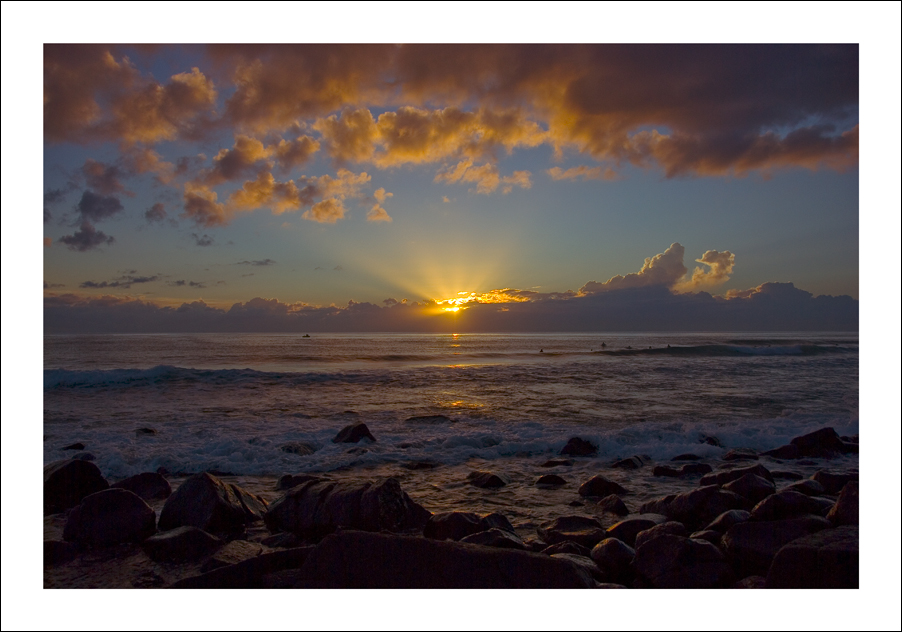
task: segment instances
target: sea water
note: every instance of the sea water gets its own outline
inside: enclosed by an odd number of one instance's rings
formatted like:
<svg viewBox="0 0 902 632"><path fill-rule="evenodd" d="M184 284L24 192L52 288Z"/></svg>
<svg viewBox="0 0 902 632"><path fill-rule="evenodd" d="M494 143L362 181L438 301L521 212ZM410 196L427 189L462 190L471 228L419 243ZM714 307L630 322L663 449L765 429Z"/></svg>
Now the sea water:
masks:
<svg viewBox="0 0 902 632"><path fill-rule="evenodd" d="M431 510L503 511L521 528L562 513L594 513L592 504L578 505L577 485L599 472L629 488L628 505L698 485L697 480L653 478L650 467L627 471L609 468L615 460L641 454L660 464L679 454L694 453L716 468L729 448L773 449L801 434L830 425L841 435L858 435L858 335L853 333L657 334L455 334L451 335L343 334L66 335L44 337L44 463L72 456L62 447L81 441L108 480L117 480L140 472L161 470L176 478L200 471L215 471L259 490L270 490L280 474L311 473L358 481L395 476L412 497ZM599 446L597 456L554 468L540 467L576 435ZM764 465L805 475L821 467L856 469L857 454L837 459L769 462ZM477 489L466 482L468 472L484 469L509 476L512 483L496 491ZM377 440L356 445L331 442L344 425L364 421ZM534 481L546 472L564 476L569 485L557 490L539 490ZM291 445L300 441L314 447L313 455L292 454ZM149 427L155 434L135 433Z"/></svg>

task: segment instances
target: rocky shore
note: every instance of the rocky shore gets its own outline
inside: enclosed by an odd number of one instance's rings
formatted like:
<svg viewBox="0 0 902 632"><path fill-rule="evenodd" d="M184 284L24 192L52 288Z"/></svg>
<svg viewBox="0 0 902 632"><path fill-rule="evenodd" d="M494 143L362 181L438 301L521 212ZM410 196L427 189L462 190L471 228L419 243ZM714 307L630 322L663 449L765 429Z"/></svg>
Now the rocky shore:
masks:
<svg viewBox="0 0 902 632"><path fill-rule="evenodd" d="M610 479L604 470L580 483L571 505L593 507L596 517L574 514L540 522L530 534L515 528L505 514L468 511L429 512L393 478L362 482L315 474L282 476L268 493L250 490L208 471L192 475L175 485L161 473L147 472L110 485L90 459L74 458L47 464L44 469L44 587L312 588L859 588L858 469L820 469L806 478L772 467L786 461L831 458L858 451L857 437L841 437L831 428L823 428L761 455L748 450L728 450L718 463L686 453L665 464L638 455L609 464L611 471L651 470L656 478L697 481L695 488L640 503L631 502L629 486ZM594 445L575 436L557 457L536 467L558 467L570 460L592 458ZM511 482L503 472L474 471L462 483L489 494ZM376 441L364 424L355 424L336 435L336 442ZM540 474L533 483L540 488L559 488L565 480L554 474Z"/></svg>

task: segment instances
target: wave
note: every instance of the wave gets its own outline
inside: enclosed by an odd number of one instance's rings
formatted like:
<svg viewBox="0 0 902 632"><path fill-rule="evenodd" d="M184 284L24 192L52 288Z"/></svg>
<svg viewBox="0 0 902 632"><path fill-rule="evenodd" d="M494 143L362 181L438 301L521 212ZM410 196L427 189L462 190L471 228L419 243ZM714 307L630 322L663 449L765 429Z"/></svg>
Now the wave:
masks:
<svg viewBox="0 0 902 632"><path fill-rule="evenodd" d="M716 357L741 356L808 356L826 354L842 354L857 353L857 348L835 345L825 345L803 344L781 345L758 344L754 345L710 345L651 347L642 349L638 348L630 348L598 351L597 354L618 356L631 355L701 356Z"/></svg>

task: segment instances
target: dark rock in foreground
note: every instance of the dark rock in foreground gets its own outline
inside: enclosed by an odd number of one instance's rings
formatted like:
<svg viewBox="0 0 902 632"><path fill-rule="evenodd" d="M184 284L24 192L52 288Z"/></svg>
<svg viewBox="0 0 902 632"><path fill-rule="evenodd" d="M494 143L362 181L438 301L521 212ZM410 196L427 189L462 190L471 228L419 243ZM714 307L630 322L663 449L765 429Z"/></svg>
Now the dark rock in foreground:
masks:
<svg viewBox="0 0 902 632"><path fill-rule="evenodd" d="M234 484L228 484L209 473L205 472L190 477L168 498L161 512L158 526L162 530L167 530L182 526L194 526L205 531L215 533L233 531L262 518L266 508L266 501Z"/></svg>
<svg viewBox="0 0 902 632"><path fill-rule="evenodd" d="M510 483L510 478L504 475L495 474L491 472L475 471L467 475L467 480L474 486L487 489L502 487Z"/></svg>
<svg viewBox="0 0 902 632"><path fill-rule="evenodd" d="M306 442L290 442L280 446L281 451L289 454L293 454L301 456L307 456L316 452L316 446Z"/></svg>
<svg viewBox="0 0 902 632"><path fill-rule="evenodd" d="M613 494L620 495L628 493L627 490L617 483L608 479L601 475L596 475L581 485L578 491L580 496L596 496L605 497Z"/></svg>
<svg viewBox="0 0 902 632"><path fill-rule="evenodd" d="M658 537L665 535L675 535L687 538L688 534L686 528L682 523L675 521L667 521L655 525L639 532L635 535L633 546L637 549L644 544Z"/></svg>
<svg viewBox="0 0 902 632"><path fill-rule="evenodd" d="M592 518L576 515L560 517L540 524L537 528L537 535L548 544L555 544L567 541L572 541L587 547L591 548L607 536L600 522Z"/></svg>
<svg viewBox="0 0 902 632"><path fill-rule="evenodd" d="M488 530L466 536L460 540L463 543L510 549L523 550L527 548L521 538L514 533L509 531L496 528L493 528Z"/></svg>
<svg viewBox="0 0 902 632"><path fill-rule="evenodd" d="M723 471L706 475L701 479L700 484L704 486L709 485L725 485L750 473L761 477L769 481L773 482L773 477L769 470L759 463L752 466Z"/></svg>
<svg viewBox="0 0 902 632"><path fill-rule="evenodd" d="M376 439L371 433L365 423L361 422L357 422L343 428L333 439L333 443L356 443L363 439L367 439L376 443Z"/></svg>
<svg viewBox="0 0 902 632"><path fill-rule="evenodd" d="M641 532L661 524L667 522L667 517L660 514L638 514L621 521L608 528L606 532L606 537L615 538L620 540L630 546L634 546L636 541L636 536Z"/></svg>
<svg viewBox="0 0 902 632"><path fill-rule="evenodd" d="M760 522L749 521L733 525L723 537L722 544L740 575L758 574L762 575L766 574L774 557L783 546L801 537L831 527L830 522L823 518L814 515L788 520Z"/></svg>
<svg viewBox="0 0 902 632"><path fill-rule="evenodd" d="M749 473L724 485L723 489L736 493L754 503L759 502L776 491L774 483L755 474Z"/></svg>
<svg viewBox="0 0 902 632"><path fill-rule="evenodd" d="M596 445L590 442L577 437L573 437L568 442L561 450L560 455L581 456L590 456L596 454L598 449Z"/></svg>
<svg viewBox="0 0 902 632"><path fill-rule="evenodd" d="M797 437L791 440L790 445L794 445L798 448L800 456L805 457L831 457L845 452L845 446L839 436L832 427L826 427L808 434Z"/></svg>
<svg viewBox="0 0 902 632"><path fill-rule="evenodd" d="M566 541L548 546L540 550L541 553L549 556L560 553L567 553L589 557L590 555L590 549L582 545L572 541Z"/></svg>
<svg viewBox="0 0 902 632"><path fill-rule="evenodd" d="M109 485L102 475L98 467L90 461L68 459L47 464L43 469L44 482L43 491L44 514L58 513L77 505L88 495L107 489Z"/></svg>
<svg viewBox="0 0 902 632"><path fill-rule="evenodd" d="M825 507L818 499L791 490L785 490L769 496L757 504L751 511L751 521L768 521L792 518L809 514L820 515ZM826 502L828 506L833 503Z"/></svg>
<svg viewBox="0 0 902 632"><path fill-rule="evenodd" d="M751 515L750 512L743 510L730 510L721 514L707 526L705 530L713 530L724 534L735 524L748 521Z"/></svg>
<svg viewBox="0 0 902 632"><path fill-rule="evenodd" d="M591 558L602 571L608 580L625 583L633 579L634 575L633 564L635 557L635 549L615 538L607 538L596 545L589 554Z"/></svg>
<svg viewBox="0 0 902 632"><path fill-rule="evenodd" d="M841 526L834 529L828 529L796 539L781 548L775 557L767 574L766 588L859 588L859 528L855 526Z"/></svg>
<svg viewBox="0 0 902 632"><path fill-rule="evenodd" d="M105 547L126 542L138 543L153 535L156 530L156 515L153 509L137 495L124 489L106 489L86 497L69 513L63 534L63 539L87 547Z"/></svg>
<svg viewBox="0 0 902 632"><path fill-rule="evenodd" d="M213 556L206 560L201 568L202 573L257 557L263 552L263 548L260 544L243 540L235 540L230 542L217 551Z"/></svg>
<svg viewBox="0 0 902 632"><path fill-rule="evenodd" d="M759 460L758 454L754 450L742 448L731 449L720 458L725 461L746 460Z"/></svg>
<svg viewBox="0 0 902 632"><path fill-rule="evenodd" d="M717 547L708 542L672 535L662 535L640 546L636 551L635 568L640 577L654 588L708 588L725 587L733 583L733 574L723 555Z"/></svg>
<svg viewBox="0 0 902 632"><path fill-rule="evenodd" d="M835 504L827 515L827 519L836 526L849 525L859 525L859 485L858 481L850 481L843 488Z"/></svg>
<svg viewBox="0 0 902 632"><path fill-rule="evenodd" d="M76 450L80 451L85 449L85 444L79 442L74 443L61 448L61 450Z"/></svg>
<svg viewBox="0 0 902 632"><path fill-rule="evenodd" d="M535 483L536 487L545 488L559 487L567 484L567 481L559 476L550 474L541 476Z"/></svg>
<svg viewBox="0 0 902 632"><path fill-rule="evenodd" d="M180 563L205 557L223 545L223 541L216 537L196 527L190 526L184 526L167 531L159 533L147 539L142 543L142 547L149 557L155 561L162 562Z"/></svg>
<svg viewBox="0 0 902 632"><path fill-rule="evenodd" d="M508 520L500 514L490 514L483 516L470 512L442 512L431 515L425 525L423 531L424 537L438 540L449 539L458 541L468 536L495 528L499 528L513 533L514 529Z"/></svg>
<svg viewBox="0 0 902 632"><path fill-rule="evenodd" d="M627 516L630 512L628 508L620 497L615 494L612 494L605 497L597 503L597 508L603 511L622 516Z"/></svg>
<svg viewBox="0 0 902 632"><path fill-rule="evenodd" d="M114 484L110 487L125 489L136 494L145 500L160 499L168 498L172 492L170 484L161 474L154 472L146 472L125 479Z"/></svg>
<svg viewBox="0 0 902 632"><path fill-rule="evenodd" d="M736 509L748 509L751 504L748 500L734 493L722 489L716 485L708 485L689 492L677 495L672 495L645 503L640 508L640 513L660 513L682 523L692 530L703 527L708 524L725 511Z"/></svg>
<svg viewBox="0 0 902 632"><path fill-rule="evenodd" d="M290 588L297 579L296 572L305 562L315 547L311 546L304 546L259 555L255 557L210 571L198 576L186 578L173 584L172 588ZM288 578L278 579L280 574L288 574Z"/></svg>
<svg viewBox="0 0 902 632"><path fill-rule="evenodd" d="M45 540L43 544L43 567L47 568L60 565L72 560L78 555L78 547L72 543L58 540Z"/></svg>
<svg viewBox="0 0 902 632"><path fill-rule="evenodd" d="M822 485L813 479L802 479L785 487L782 491L795 491L810 496L821 496L827 493Z"/></svg>
<svg viewBox="0 0 902 632"><path fill-rule="evenodd" d="M340 527L374 531L384 530L397 531L414 528L421 529L425 525L431 514L415 502L404 492L396 479L390 478L376 484L370 483L356 484L351 482L313 481L294 487L270 505L265 516L266 525L273 531L288 531L296 533L314 532L325 533Z"/></svg>
<svg viewBox="0 0 902 632"><path fill-rule="evenodd" d="M569 466L574 465L572 461L568 459L549 459L541 464L540 467L548 467Z"/></svg>
<svg viewBox="0 0 902 632"><path fill-rule="evenodd" d="M312 481L317 481L322 480L320 476L304 474L295 475L285 474L278 479L276 486L276 490L287 490L304 483Z"/></svg>
<svg viewBox="0 0 902 632"><path fill-rule="evenodd" d="M650 462L650 458L642 455L636 455L614 462L611 466L612 468L627 469L639 469Z"/></svg>
<svg viewBox="0 0 902 632"><path fill-rule="evenodd" d="M792 460L801 458L802 456L797 446L788 444L762 453L763 455L778 459Z"/></svg>
<svg viewBox="0 0 902 632"><path fill-rule="evenodd" d="M859 481L859 476L857 472L833 472L825 470L820 470L810 477L821 484L828 494L838 494L849 481Z"/></svg>

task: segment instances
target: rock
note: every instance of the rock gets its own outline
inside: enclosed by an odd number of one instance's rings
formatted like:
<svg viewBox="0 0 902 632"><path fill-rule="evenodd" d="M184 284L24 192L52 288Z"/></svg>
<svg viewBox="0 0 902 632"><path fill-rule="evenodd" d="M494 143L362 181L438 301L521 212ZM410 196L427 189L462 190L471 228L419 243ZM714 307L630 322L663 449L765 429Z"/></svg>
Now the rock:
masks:
<svg viewBox="0 0 902 632"><path fill-rule="evenodd" d="M467 478L471 485L481 488L496 488L504 486L510 482L510 478L505 475L498 475L490 472L474 471L469 474Z"/></svg>
<svg viewBox="0 0 902 632"><path fill-rule="evenodd" d="M310 455L316 452L316 447L310 443L302 442L290 442L280 446L280 450L286 453L304 456Z"/></svg>
<svg viewBox="0 0 902 632"><path fill-rule="evenodd" d="M57 540L45 540L43 544L43 567L47 568L61 565L76 558L79 552L77 546L69 542Z"/></svg>
<svg viewBox="0 0 902 632"><path fill-rule="evenodd" d="M812 514L819 515L824 506L814 498L797 492L785 490L767 497L758 503L751 511L751 521L765 521L780 520Z"/></svg>
<svg viewBox="0 0 902 632"><path fill-rule="evenodd" d="M302 538L290 532L282 532L267 537L261 540L261 544L268 547L277 548L290 548L300 546L303 542Z"/></svg>
<svg viewBox="0 0 902 632"><path fill-rule="evenodd" d="M450 588L563 588L594 587L594 582L590 574L568 561L530 552L470 545L448 541L438 541L415 537L405 537L383 534L346 531L328 536L309 553L294 587L343 588L394 588L399 589Z"/></svg>
<svg viewBox="0 0 902 632"><path fill-rule="evenodd" d="M801 454L798 447L792 444L788 444L778 448L766 451L762 453L763 455L778 459L791 460L801 458Z"/></svg>
<svg viewBox="0 0 902 632"><path fill-rule="evenodd" d="M441 464L437 462L433 461L409 461L411 462L400 463L401 467L405 469L414 471L418 470L433 469L440 466Z"/></svg>
<svg viewBox="0 0 902 632"><path fill-rule="evenodd" d="M800 456L809 457L824 457L829 458L844 453L845 447L839 436L832 427L826 427L808 434L797 437L791 440L790 444L798 448Z"/></svg>
<svg viewBox="0 0 902 632"><path fill-rule="evenodd" d="M850 525L825 530L798 538L783 546L777 553L767 575L766 588L859 588L859 527Z"/></svg>
<svg viewBox="0 0 902 632"><path fill-rule="evenodd" d="M725 453L721 458L723 461L746 460L758 460L758 453L752 450L743 448L732 449Z"/></svg>
<svg viewBox="0 0 902 632"><path fill-rule="evenodd" d="M167 530L182 526L193 526L212 533L227 532L242 528L247 524L261 519L266 510L266 501L234 484L227 484L208 472L203 472L190 477L168 498L160 514L159 525L160 530Z"/></svg>
<svg viewBox="0 0 902 632"><path fill-rule="evenodd" d="M408 423L423 423L427 424L446 423L450 423L455 421L444 415L438 415L432 415L414 416L410 417L405 420Z"/></svg>
<svg viewBox="0 0 902 632"><path fill-rule="evenodd" d="M845 485L850 481L859 481L859 476L857 472L833 472L825 470L820 470L810 477L821 484L828 494L838 494Z"/></svg>
<svg viewBox="0 0 902 632"><path fill-rule="evenodd" d="M590 557L590 549L587 547L572 541L564 541L541 549L541 554L550 555L561 553L568 553Z"/></svg>
<svg viewBox="0 0 902 632"><path fill-rule="evenodd" d="M733 580L732 572L719 549L709 542L672 535L661 535L636 549L635 567L638 575L646 582L656 588L715 588L729 586Z"/></svg>
<svg viewBox="0 0 902 632"><path fill-rule="evenodd" d="M142 547L149 557L155 561L160 562L180 563L205 557L224 544L222 540L196 527L190 526L184 526L159 533L147 539L142 543Z"/></svg>
<svg viewBox="0 0 902 632"><path fill-rule="evenodd" d="M542 523L537 527L537 535L548 544L555 544L566 541L572 541L590 548L606 537L605 531L598 520L584 516L573 515L559 517L553 520Z"/></svg>
<svg viewBox="0 0 902 632"><path fill-rule="evenodd" d="M572 466L573 462L568 459L550 459L541 464L540 467L549 467L568 466Z"/></svg>
<svg viewBox="0 0 902 632"><path fill-rule="evenodd" d="M567 481L561 477L556 475L551 474L541 476L535 483L536 487L544 488L559 487L567 484Z"/></svg>
<svg viewBox="0 0 902 632"><path fill-rule="evenodd" d="M713 469L710 465L703 463L690 463L684 465L680 470L680 475L682 476L702 474L702 475L710 473Z"/></svg>
<svg viewBox="0 0 902 632"><path fill-rule="evenodd" d="M577 437L573 437L568 442L561 450L560 455L579 456L589 456L597 454L597 446L590 442Z"/></svg>
<svg viewBox="0 0 902 632"><path fill-rule="evenodd" d="M729 529L722 539L722 544L738 573L742 576L753 574L766 575L773 558L782 547L792 541L803 536L830 527L830 522L823 518L814 516L804 517L786 520L759 522L749 521L736 524Z"/></svg>
<svg viewBox="0 0 902 632"><path fill-rule="evenodd" d="M369 441L376 442L376 438L371 433L365 423L361 422L357 422L343 428L333 439L333 443L356 443L363 439L368 439Z"/></svg>
<svg viewBox="0 0 902 632"><path fill-rule="evenodd" d="M788 471L775 470L771 472L773 479L792 480L797 481L803 479L802 475L796 472Z"/></svg>
<svg viewBox="0 0 902 632"><path fill-rule="evenodd" d="M510 532L515 534L515 529L507 518L503 515L496 512L482 516L482 524L486 525L486 528L496 528Z"/></svg>
<svg viewBox="0 0 902 632"><path fill-rule="evenodd" d="M614 494L610 494L599 501L597 505L598 509L620 516L624 516L630 513L628 508L620 497Z"/></svg>
<svg viewBox="0 0 902 632"><path fill-rule="evenodd" d="M135 429L135 434L138 436L152 436L157 434L157 431L155 429L147 427L143 427Z"/></svg>
<svg viewBox="0 0 902 632"><path fill-rule="evenodd" d="M548 557L552 559L558 559L563 560L572 564L597 580L603 579L602 572L591 558L586 556L569 553L556 553Z"/></svg>
<svg viewBox="0 0 902 632"><path fill-rule="evenodd" d="M774 483L768 480L754 474L749 473L723 486L723 489L736 493L754 503L759 502L776 491Z"/></svg>
<svg viewBox="0 0 902 632"><path fill-rule="evenodd" d="M168 498L172 492L169 482L160 474L153 472L145 472L125 479L114 484L110 487L125 489L134 493L145 500L160 499Z"/></svg>
<svg viewBox="0 0 902 632"><path fill-rule="evenodd" d="M263 552L263 548L260 544L249 542L245 540L235 540L230 542L221 548L209 559L205 561L201 568L201 572L207 572L225 566L238 563L258 556Z"/></svg>
<svg viewBox="0 0 902 632"><path fill-rule="evenodd" d="M606 537L619 539L628 545L634 546L637 534L642 531L649 529L657 525L667 522L667 517L663 515L651 513L653 514L639 514L616 523L606 530Z"/></svg>
<svg viewBox="0 0 902 632"><path fill-rule="evenodd" d="M369 450L366 448L361 447L356 447L350 448L344 453L354 455L361 455L367 453Z"/></svg>
<svg viewBox="0 0 902 632"><path fill-rule="evenodd" d="M694 532L690 535L690 539L695 539L707 541L716 546L721 547L722 534L720 532L712 530L702 530Z"/></svg>
<svg viewBox="0 0 902 632"><path fill-rule="evenodd" d="M700 482L701 486L712 485L724 485L745 475L751 473L773 482L773 477L769 470L760 464L747 467L728 470L710 474L703 477Z"/></svg>
<svg viewBox="0 0 902 632"><path fill-rule="evenodd" d="M238 588L291 587L297 580L297 574L291 575L292 579L287 583L277 583L266 580L268 576L301 568L315 547L305 546L267 553L207 572L201 575L183 579L173 583L172 588Z"/></svg>
<svg viewBox="0 0 902 632"><path fill-rule="evenodd" d="M843 453L852 453L859 454L859 447L857 441L853 442L841 441L841 447Z"/></svg>
<svg viewBox="0 0 902 632"><path fill-rule="evenodd" d="M687 530L682 523L675 521L666 521L636 533L633 545L637 549L645 543L663 535L675 535L684 537L688 536Z"/></svg>
<svg viewBox="0 0 902 632"><path fill-rule="evenodd" d="M637 469L649 463L651 457L635 455L625 459L619 460L611 465L612 468L627 469Z"/></svg>
<svg viewBox="0 0 902 632"><path fill-rule="evenodd" d="M576 507L581 507L585 505L586 504L582 502L577 500L573 500L568 503L569 506Z"/></svg>
<svg viewBox="0 0 902 632"><path fill-rule="evenodd" d="M743 510L730 510L721 514L706 527L706 530L713 530L723 534L731 527L735 524L748 521L751 515L750 512Z"/></svg>
<svg viewBox="0 0 902 632"><path fill-rule="evenodd" d="M464 543L503 548L522 550L526 550L526 547L521 538L512 532L496 528L466 536L459 541Z"/></svg>
<svg viewBox="0 0 902 632"><path fill-rule="evenodd" d="M685 460L696 461L701 459L701 457L697 455L690 453L686 453L675 456L670 461L683 461Z"/></svg>
<svg viewBox="0 0 902 632"><path fill-rule="evenodd" d="M746 589L756 589L765 588L766 578L759 575L752 575L736 582L733 586L733 588Z"/></svg>
<svg viewBox="0 0 902 632"><path fill-rule="evenodd" d="M635 549L615 538L607 538L592 548L589 556L603 572L607 579L627 583L633 579L634 573L632 566L635 556Z"/></svg>
<svg viewBox="0 0 902 632"><path fill-rule="evenodd" d="M75 442L77 443L70 444L60 449L63 450L84 450L86 445L80 442Z"/></svg>
<svg viewBox="0 0 902 632"><path fill-rule="evenodd" d="M721 514L732 509L749 509L752 503L737 494L721 489L716 485L708 485L689 492L656 500L643 504L640 508L641 513L660 513L682 523L692 530L703 527L708 524Z"/></svg>
<svg viewBox="0 0 902 632"><path fill-rule="evenodd" d="M470 535L495 528L503 529L514 533L513 528L504 516L500 514L490 514L483 516L470 512L463 512L455 511L437 513L430 516L424 527L423 534L426 538L442 540L447 539L458 541Z"/></svg>
<svg viewBox="0 0 902 632"><path fill-rule="evenodd" d="M698 442L710 445L717 447L723 447L722 443L715 437L702 434Z"/></svg>
<svg viewBox="0 0 902 632"><path fill-rule="evenodd" d="M126 542L138 543L153 535L156 531L156 515L153 509L137 495L124 489L107 489L85 497L80 504L69 513L63 533L63 539L85 547L96 547L100 548Z"/></svg>
<svg viewBox="0 0 902 632"><path fill-rule="evenodd" d="M73 459L87 461L95 461L96 459L95 455L89 452L78 452L72 456Z"/></svg>
<svg viewBox="0 0 902 632"><path fill-rule="evenodd" d="M578 492L580 496L599 496L604 497L612 494L621 495L628 493L626 489L621 486L617 483L608 479L601 475L596 475L584 483L580 486Z"/></svg>
<svg viewBox="0 0 902 632"><path fill-rule="evenodd" d="M681 470L668 466L658 465L653 468L652 475L658 477L682 477L682 474Z"/></svg>
<svg viewBox="0 0 902 632"><path fill-rule="evenodd" d="M88 495L107 489L109 485L96 465L88 461L68 459L47 464L43 469L44 480L43 497L44 513L49 514L61 512L77 505Z"/></svg>
<svg viewBox="0 0 902 632"><path fill-rule="evenodd" d="M859 485L858 481L850 481L843 488L836 502L827 515L827 519L836 526L849 525L859 525Z"/></svg>
<svg viewBox="0 0 902 632"><path fill-rule="evenodd" d="M277 490L287 490L306 482L323 480L321 477L313 475L302 474L296 475L285 474L279 478L276 487Z"/></svg>
<svg viewBox="0 0 902 632"><path fill-rule="evenodd" d="M827 493L822 485L813 479L803 479L787 486L780 491L795 491L810 496L821 496Z"/></svg>
<svg viewBox="0 0 902 632"><path fill-rule="evenodd" d="M266 525L273 531L288 531L296 533L326 533L339 527L369 531L398 531L423 528L431 514L411 499L402 489L397 479L389 478L377 483L364 483L321 481L312 481L292 488L269 506L265 516Z"/></svg>

